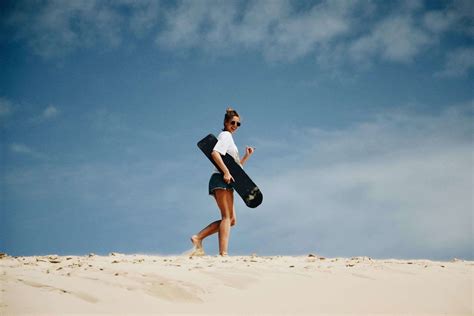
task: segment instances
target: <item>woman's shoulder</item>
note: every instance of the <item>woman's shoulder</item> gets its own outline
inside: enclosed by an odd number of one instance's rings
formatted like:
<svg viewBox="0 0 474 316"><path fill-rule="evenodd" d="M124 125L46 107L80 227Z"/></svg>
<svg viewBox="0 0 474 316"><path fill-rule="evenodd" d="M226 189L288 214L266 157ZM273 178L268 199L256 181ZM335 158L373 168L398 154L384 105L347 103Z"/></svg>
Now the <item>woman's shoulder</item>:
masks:
<svg viewBox="0 0 474 316"><path fill-rule="evenodd" d="M218 139L231 138L232 138L232 134L228 131L223 131L219 133L218 138Z"/></svg>

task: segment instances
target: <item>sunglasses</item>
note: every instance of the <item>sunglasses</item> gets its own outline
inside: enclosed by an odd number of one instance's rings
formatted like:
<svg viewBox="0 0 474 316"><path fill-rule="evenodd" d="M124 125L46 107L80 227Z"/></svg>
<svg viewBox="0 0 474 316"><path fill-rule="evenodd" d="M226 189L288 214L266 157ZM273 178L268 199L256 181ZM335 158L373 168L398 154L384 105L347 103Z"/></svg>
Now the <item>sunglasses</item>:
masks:
<svg viewBox="0 0 474 316"><path fill-rule="evenodd" d="M240 128L241 124L240 122L232 121L230 123L232 126L237 125L238 128L239 126Z"/></svg>

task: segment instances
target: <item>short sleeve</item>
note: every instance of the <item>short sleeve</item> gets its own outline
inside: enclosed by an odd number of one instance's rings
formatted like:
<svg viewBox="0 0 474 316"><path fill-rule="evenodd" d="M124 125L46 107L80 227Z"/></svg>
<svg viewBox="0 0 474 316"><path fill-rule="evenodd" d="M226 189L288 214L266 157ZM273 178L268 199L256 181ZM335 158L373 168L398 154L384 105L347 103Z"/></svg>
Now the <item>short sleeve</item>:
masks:
<svg viewBox="0 0 474 316"><path fill-rule="evenodd" d="M215 146L214 149L214 150L218 152L222 155L225 155L227 152L232 143L232 140L230 132L224 131L225 132L221 132L218 136L218 141Z"/></svg>

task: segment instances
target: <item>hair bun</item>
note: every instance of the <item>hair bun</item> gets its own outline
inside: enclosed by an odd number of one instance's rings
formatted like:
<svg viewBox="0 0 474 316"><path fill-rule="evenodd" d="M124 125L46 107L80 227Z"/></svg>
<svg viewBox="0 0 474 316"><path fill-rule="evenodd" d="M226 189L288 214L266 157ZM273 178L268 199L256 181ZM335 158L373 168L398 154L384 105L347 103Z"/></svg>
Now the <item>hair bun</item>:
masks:
<svg viewBox="0 0 474 316"><path fill-rule="evenodd" d="M226 110L226 112L233 112L234 111L232 107L229 106Z"/></svg>

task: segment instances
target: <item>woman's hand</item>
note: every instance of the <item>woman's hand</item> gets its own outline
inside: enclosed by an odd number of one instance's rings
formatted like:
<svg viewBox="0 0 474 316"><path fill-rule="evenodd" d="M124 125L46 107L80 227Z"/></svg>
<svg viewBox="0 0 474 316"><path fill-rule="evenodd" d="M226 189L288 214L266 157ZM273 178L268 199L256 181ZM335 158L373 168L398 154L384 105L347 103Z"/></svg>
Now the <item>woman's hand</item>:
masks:
<svg viewBox="0 0 474 316"><path fill-rule="evenodd" d="M242 161L240 161L242 165L245 164L245 163L252 154L254 153L255 147L246 146L246 152L244 156L241 160Z"/></svg>
<svg viewBox="0 0 474 316"><path fill-rule="evenodd" d="M255 149L256 148L252 147L246 146L246 155L248 156L252 155Z"/></svg>
<svg viewBox="0 0 474 316"><path fill-rule="evenodd" d="M224 172L223 178L226 183L229 184L234 181L234 179L230 173L231 172L226 172L225 174Z"/></svg>

